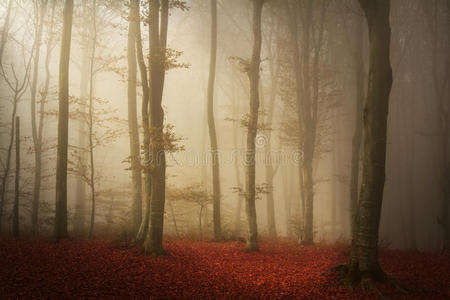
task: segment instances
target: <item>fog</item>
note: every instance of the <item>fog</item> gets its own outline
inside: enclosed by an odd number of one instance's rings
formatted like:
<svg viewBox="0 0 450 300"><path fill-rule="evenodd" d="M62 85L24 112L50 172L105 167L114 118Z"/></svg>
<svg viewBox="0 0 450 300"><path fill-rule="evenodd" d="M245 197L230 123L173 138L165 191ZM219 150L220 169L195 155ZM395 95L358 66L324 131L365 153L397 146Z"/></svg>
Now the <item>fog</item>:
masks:
<svg viewBox="0 0 450 300"><path fill-rule="evenodd" d="M305 139L310 133L300 119L298 111L309 109L299 105L297 99L309 97L316 112L312 161L312 210L313 240L317 243L349 242L351 238L351 184L354 138L358 115L362 118L363 110L358 110L358 84L363 84L364 100L368 89L370 47L365 16L357 1L313 0L309 11L307 1L267 0L262 10L262 40L259 73L259 117L255 140L255 197L258 234L261 238L288 238L301 242L306 237L305 184ZM191 0L182 5L174 0L169 10L167 40L167 68L163 82L162 107L164 111L164 131L170 142L165 147L166 170L165 177L164 236L209 240L215 237L213 204L217 195L220 202L221 239L247 239L247 217L245 203L247 196L247 137L251 121L250 67L254 44L252 1L234 0L219 0L217 4L217 56L213 101L220 188L220 196L213 189L213 165L207 109L211 43L211 10L209 1ZM392 0L390 15L391 34L390 52L393 80L389 101L386 148L386 170L378 239L379 243L393 248L438 251L445 247L448 237L450 169L449 133L450 75L450 7L446 0ZM146 209L145 168L138 168L142 183L139 202L134 202L136 192L132 179L129 126L129 80L127 54L130 22L128 1L102 0L75 0L70 50L67 191L68 232L76 236L87 236L91 226L93 190L95 194L95 218L92 236L132 239L136 232L133 203L141 203L139 220L144 219ZM31 1L1 0L0 5L0 23L3 27L0 90L0 154L4 196L2 200L1 233L13 233L16 167L15 144L11 142L12 115L20 117L20 142L19 221L21 235L33 233L32 211L38 211L37 233L51 236L55 222L56 166L57 161L59 81L64 1ZM143 96L141 72L136 67L136 116L139 128L140 165L144 163L142 104ZM145 64L149 67L149 30L147 1L141 1L140 26ZM33 210L37 150L43 155L38 210ZM33 123L38 124L42 115L42 144L39 151L33 141ZM302 86L296 88L295 47L298 47ZM361 182L365 149L362 144L358 161L359 186ZM35 121L31 118L33 79L36 74ZM89 130L92 126L94 173L89 155ZM42 22L42 42L35 42ZM40 49L39 65L35 69L37 45ZM93 104L91 124L88 115L90 99ZM269 204L273 200L274 226L270 224L272 211ZM358 73L358 54L362 60L362 73ZM305 49L306 36L310 36L309 47ZM45 16L40 8L46 2ZM309 74L305 72L305 64L309 65ZM17 98L17 111L12 112ZM48 76L48 92L44 87ZM91 55L95 39L95 53Z"/></svg>

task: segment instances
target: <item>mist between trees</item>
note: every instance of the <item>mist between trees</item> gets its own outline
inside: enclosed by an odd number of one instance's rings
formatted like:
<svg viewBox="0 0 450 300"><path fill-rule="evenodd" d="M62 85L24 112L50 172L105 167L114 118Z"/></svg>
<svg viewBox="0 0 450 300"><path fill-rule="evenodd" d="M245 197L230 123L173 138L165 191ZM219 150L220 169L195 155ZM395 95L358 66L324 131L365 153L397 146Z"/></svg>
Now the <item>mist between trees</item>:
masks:
<svg viewBox="0 0 450 300"><path fill-rule="evenodd" d="M198 239L246 239L249 252L258 248L258 235L273 237L286 236L306 244L356 240L374 250L379 242L395 248L438 251L449 246L450 159L449 136L450 63L449 2L445 0L357 0L266 0L169 1L55 0L26 1L6 0L0 3L1 40L0 125L1 191L0 224L2 234L55 236L58 240L70 235L118 237L144 245L148 254L163 255L163 236L187 236ZM20 137L15 129L15 116L20 116ZM359 217L372 223L366 226L356 222Z"/></svg>

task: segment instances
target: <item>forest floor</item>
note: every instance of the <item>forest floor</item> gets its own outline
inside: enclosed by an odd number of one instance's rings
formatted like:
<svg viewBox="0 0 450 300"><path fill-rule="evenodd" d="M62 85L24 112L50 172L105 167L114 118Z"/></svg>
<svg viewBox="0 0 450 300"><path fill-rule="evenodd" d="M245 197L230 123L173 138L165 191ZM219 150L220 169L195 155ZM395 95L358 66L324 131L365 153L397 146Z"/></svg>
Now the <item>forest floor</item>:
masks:
<svg viewBox="0 0 450 300"><path fill-rule="evenodd" d="M387 285L378 285L377 289L367 292L357 288L352 291L338 283L338 274L331 271L332 267L346 260L348 249L344 246L301 246L295 243L283 242L278 243L262 242L259 253L244 253L244 243L234 242L215 243L183 240L167 240L164 245L169 255L157 258L143 256L141 248L129 248L104 240L71 240L55 243L40 239L0 239L0 298L52 298L56 299L85 298L188 299L265 299L269 298L324 299L411 298L438 299L450 298L450 256L446 254L431 254L385 250L381 251L381 264L385 271L411 289L406 296L397 289Z"/></svg>

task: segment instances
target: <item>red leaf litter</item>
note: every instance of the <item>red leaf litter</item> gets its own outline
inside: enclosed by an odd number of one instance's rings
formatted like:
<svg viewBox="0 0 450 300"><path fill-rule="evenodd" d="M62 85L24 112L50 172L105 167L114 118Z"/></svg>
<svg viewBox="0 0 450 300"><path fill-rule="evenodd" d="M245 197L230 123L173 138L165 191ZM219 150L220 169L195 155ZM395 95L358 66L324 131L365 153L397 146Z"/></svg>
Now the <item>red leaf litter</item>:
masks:
<svg viewBox="0 0 450 300"><path fill-rule="evenodd" d="M446 254L427 254L415 252L382 251L381 264L385 271L410 289L406 295L390 285L377 285L377 289L367 292L357 288L352 291L338 283L338 274L331 271L332 267L346 260L345 247L331 246L302 246L288 242L273 243L263 242L258 253L244 253L244 244L236 242L215 243L180 240L169 240L164 245L169 255L156 258L143 256L141 248L125 248L104 240L65 241L58 243L41 240L18 240L2 239L0 243L0 298L41 298L62 299L85 298L188 299L349 299L405 298L438 299L450 298L450 256Z"/></svg>

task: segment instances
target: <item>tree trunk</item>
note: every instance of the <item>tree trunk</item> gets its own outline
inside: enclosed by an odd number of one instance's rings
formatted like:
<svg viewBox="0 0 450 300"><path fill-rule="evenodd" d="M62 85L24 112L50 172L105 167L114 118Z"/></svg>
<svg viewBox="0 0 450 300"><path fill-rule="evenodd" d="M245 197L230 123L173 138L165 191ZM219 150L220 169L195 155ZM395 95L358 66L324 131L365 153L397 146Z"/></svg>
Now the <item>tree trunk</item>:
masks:
<svg viewBox="0 0 450 300"><path fill-rule="evenodd" d="M234 234L237 239L240 235L241 227L241 220L242 198L243 198L241 193L242 189L241 176L238 157L235 155L233 156L234 164L235 176L237 187L238 192L237 193L237 204L235 213L234 228ZM234 86L234 80L232 80L232 115L233 119L237 119L239 116L239 109L238 104L236 98ZM233 141L234 149L239 149L238 136L239 132L239 126L237 122L233 122Z"/></svg>
<svg viewBox="0 0 450 300"><path fill-rule="evenodd" d="M18 238L19 234L19 195L20 191L19 187L20 181L20 119L17 115L15 118L16 130L15 128L16 138L16 152L15 161L16 165L15 184L15 193L13 211L13 236Z"/></svg>
<svg viewBox="0 0 450 300"><path fill-rule="evenodd" d="M252 55L249 67L248 74L250 85L250 111L247 138L247 146L245 158L246 168L245 181L246 179L246 190L245 194L246 200L246 210L248 226L248 235L246 247L246 251L254 251L258 250L258 242L257 221L255 201L255 140L257 133L259 102L259 81L261 45L262 44L261 23L261 17L264 0L253 0L253 38L254 36Z"/></svg>
<svg viewBox="0 0 450 300"><path fill-rule="evenodd" d="M83 26L81 46L82 48L82 54L80 72L80 100L83 104L81 108L83 114L86 114L86 105L89 95L89 74L90 70L89 66L90 62L89 55L91 41L89 31L91 20L87 0L82 0L83 14ZM86 226L85 221L87 213L86 206L86 183L84 179L77 175L76 181L75 194L74 231L78 235L84 235ZM86 149L88 145L86 133L86 122L83 120L78 120L78 147L81 149ZM86 174L87 156L85 151L81 151L78 155L78 169L82 174Z"/></svg>
<svg viewBox="0 0 450 300"><path fill-rule="evenodd" d="M13 144L14 140L15 124L15 120L17 108L18 96L17 91L15 91L14 99L13 104L13 109L11 117L10 139L8 145L6 159L3 176L2 177L2 188L1 192L0 213L0 232L1 234L3 210L6 197L7 182L8 180L10 170L12 151Z"/></svg>
<svg viewBox="0 0 450 300"><path fill-rule="evenodd" d="M378 263L378 234L384 186L385 176L386 143L387 133L387 122L389 103L389 97L392 84L392 71L390 63L390 26L389 22L390 0L358 0L366 15L369 31L370 50L369 81L367 96L363 114L364 146L362 182L359 203L359 213L357 239L356 243L358 272L362 278L362 287L369 287L371 280L384 280L385 276Z"/></svg>
<svg viewBox="0 0 450 300"><path fill-rule="evenodd" d="M212 18L211 33L210 66L209 71L209 76L207 94L207 110L208 124L210 140L212 160L212 171L213 193L213 213L214 235L214 239L218 242L221 238L220 202L220 183L219 160L217 138L214 115L214 88L216 68L217 46L217 0L211 0L211 14Z"/></svg>
<svg viewBox="0 0 450 300"><path fill-rule="evenodd" d="M142 181L140 165L140 147L137 114L136 91L137 78L136 75L137 71L136 56L136 44L137 22L140 22L138 9L136 2L132 1L130 5L129 21L128 40L127 54L128 58L128 120L130 144L130 154L132 178L132 230L133 234L137 234L142 220Z"/></svg>
<svg viewBox="0 0 450 300"><path fill-rule="evenodd" d="M33 192L32 205L31 223L32 234L36 236L38 225L38 210L40 194L42 157L41 150L42 139L38 131L38 126L41 128L41 122L37 126L36 121L36 97L38 76L42 35L44 20L47 8L47 1L42 1L39 15L39 24L36 33L35 47L34 64L31 87L31 119L32 133L35 155L35 168Z"/></svg>
<svg viewBox="0 0 450 300"><path fill-rule="evenodd" d="M142 244L147 236L150 214L151 187L150 164L150 155L149 146L150 142L149 117L149 81L147 75L147 68L144 61L140 21L138 22L136 28L136 44L137 58L141 77L142 91L143 91L141 112L142 116L143 132L143 147L142 145L144 156L144 192L145 212L138 232L136 236L136 244ZM134 14L140 16L139 11L139 0L133 0L132 7L135 10Z"/></svg>
<svg viewBox="0 0 450 300"><path fill-rule="evenodd" d="M272 159L272 126L274 114L275 103L278 86L278 82L279 68L274 68L276 58L272 50L273 31L278 28L272 28L269 37L271 42L267 45L269 60L269 71L271 84L269 98L269 103L267 111L267 117L265 121L265 125L268 129L266 134L267 142L265 146L265 172L266 182L270 190L266 197L267 204L268 229L269 237L276 239L277 235L275 216L273 181L277 170L274 166L274 162ZM276 27L273 24L272 27Z"/></svg>
<svg viewBox="0 0 450 300"><path fill-rule="evenodd" d="M358 22L356 26L356 49L354 59L355 66L356 92L355 123L354 132L352 142L351 172L350 177L350 209L351 217L350 221L352 250L350 256L351 263L356 261L356 244L358 225L358 197L359 183L360 161L361 148L363 129L363 118L364 92L364 84L365 80L364 71L363 42L363 19L361 18L361 22Z"/></svg>
<svg viewBox="0 0 450 300"><path fill-rule="evenodd" d="M93 36L91 57L90 64L89 104L89 121L88 125L89 133L89 145L90 167L90 172L89 185L91 189L91 213L90 222L89 237L92 237L94 228L95 220L96 197L95 180L94 150L94 143L93 145L94 134L93 129L94 125L93 120L94 108L93 97L94 71L94 67L96 50L97 38L96 9L96 0L93 0Z"/></svg>
<svg viewBox="0 0 450 300"><path fill-rule="evenodd" d="M147 255L157 256L165 254L162 244L163 238L164 212L165 203L166 163L164 145L161 140L163 135L164 117L164 111L162 107L162 99L165 75L165 66L167 35L169 10L169 0L150 0L149 13L152 21L149 25L150 35L150 83L151 91L150 103L151 107L150 111L151 133L152 133L151 148L152 163L151 168L151 180L152 184L150 208L150 220L149 229L145 243L145 251Z"/></svg>
<svg viewBox="0 0 450 300"><path fill-rule="evenodd" d="M55 229L55 239L59 240L68 236L67 229L67 171L68 149L68 143L69 99L69 71L70 53L72 26L73 4L73 0L65 0L64 17L62 35L61 50L59 72L59 102L58 125L57 165L56 172L56 190Z"/></svg>

